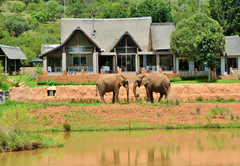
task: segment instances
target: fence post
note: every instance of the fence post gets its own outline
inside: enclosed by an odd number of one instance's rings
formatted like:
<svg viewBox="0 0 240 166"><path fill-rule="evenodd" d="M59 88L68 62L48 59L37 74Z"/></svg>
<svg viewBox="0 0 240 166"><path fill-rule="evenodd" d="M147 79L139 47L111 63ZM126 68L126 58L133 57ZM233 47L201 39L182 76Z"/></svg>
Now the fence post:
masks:
<svg viewBox="0 0 240 166"><path fill-rule="evenodd" d="M146 73L145 68L142 68L142 74L145 74Z"/></svg>
<svg viewBox="0 0 240 166"><path fill-rule="evenodd" d="M84 74L84 69L82 69L82 74Z"/></svg>
<svg viewBox="0 0 240 166"><path fill-rule="evenodd" d="M162 74L162 68L159 68L159 73Z"/></svg>
<svg viewBox="0 0 240 166"><path fill-rule="evenodd" d="M122 69L120 67L118 70L118 74L121 74L122 73Z"/></svg>
<svg viewBox="0 0 240 166"><path fill-rule="evenodd" d="M238 81L238 70L235 70L235 76Z"/></svg>
<svg viewBox="0 0 240 166"><path fill-rule="evenodd" d="M232 67L230 67L230 77L232 74Z"/></svg>
<svg viewBox="0 0 240 166"><path fill-rule="evenodd" d="M197 76L197 68L195 68L195 76Z"/></svg>

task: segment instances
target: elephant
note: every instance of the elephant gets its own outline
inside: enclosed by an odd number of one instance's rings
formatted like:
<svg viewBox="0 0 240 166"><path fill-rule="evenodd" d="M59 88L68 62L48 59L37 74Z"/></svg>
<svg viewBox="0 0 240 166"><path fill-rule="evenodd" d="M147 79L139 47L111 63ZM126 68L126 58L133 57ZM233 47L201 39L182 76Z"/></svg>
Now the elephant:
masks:
<svg viewBox="0 0 240 166"><path fill-rule="evenodd" d="M113 103L117 102L118 96L120 87L123 86L126 88L127 92L127 101L129 104L129 85L128 78L121 74L104 74L99 77L96 83L96 97L97 95L97 90L98 88L101 99L101 103L105 103L104 96L105 93L109 92L113 92L112 104Z"/></svg>
<svg viewBox="0 0 240 166"><path fill-rule="evenodd" d="M167 99L169 93L171 88L171 85L169 80L167 76L163 74L155 73L152 74L139 74L136 79L133 86L133 92L135 97L139 97L139 94L136 94L136 89L137 85L139 87L144 85L145 86L148 102L150 102L150 100L153 104L153 92L160 93L160 96L158 102L160 101L164 94L166 99Z"/></svg>

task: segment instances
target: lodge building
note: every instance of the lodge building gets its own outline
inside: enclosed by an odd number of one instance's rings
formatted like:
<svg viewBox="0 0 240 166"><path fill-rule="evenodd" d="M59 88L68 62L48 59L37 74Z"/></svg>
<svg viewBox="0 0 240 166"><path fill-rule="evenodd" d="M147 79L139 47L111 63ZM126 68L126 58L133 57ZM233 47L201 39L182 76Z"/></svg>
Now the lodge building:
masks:
<svg viewBox="0 0 240 166"><path fill-rule="evenodd" d="M138 72L143 68L157 73L161 67L164 73L175 73L178 69L181 71L194 71L197 66L195 62L189 62L184 58L173 55L170 51L170 36L175 27L174 23L152 23L151 17L140 17L138 18L99 19L65 18L61 18L61 44L43 44L41 47L41 54L39 58L43 59L43 70L48 71L48 75L60 75L63 71L81 73L83 68L84 73L91 73L98 74L102 68L104 73L116 73L120 67L123 72ZM223 54L219 56L217 71L217 75L222 75L231 67L235 70L240 71L240 40L239 36L226 37L226 50ZM198 70L209 70L206 68L198 68Z"/></svg>

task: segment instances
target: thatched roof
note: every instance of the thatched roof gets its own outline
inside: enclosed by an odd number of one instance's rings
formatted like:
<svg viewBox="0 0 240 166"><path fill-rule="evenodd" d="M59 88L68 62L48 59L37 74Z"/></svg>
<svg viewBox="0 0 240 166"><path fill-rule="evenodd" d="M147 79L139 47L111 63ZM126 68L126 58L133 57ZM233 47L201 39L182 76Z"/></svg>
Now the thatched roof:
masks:
<svg viewBox="0 0 240 166"><path fill-rule="evenodd" d="M95 46L96 46L97 50L100 51L100 47L91 39L93 38L90 38L79 26L72 31L71 32L64 41L65 42L63 42L59 45L51 45L55 48L48 50L50 51L45 52L38 56L40 58L41 58L46 55L50 53L56 52L57 51L67 44L74 36L78 31L83 33L84 36ZM50 44L49 46L51 46Z"/></svg>
<svg viewBox="0 0 240 166"><path fill-rule="evenodd" d="M9 59L18 60L18 59L27 60L27 57L26 56L19 47L8 46L4 45L0 45L0 54L2 54L6 55Z"/></svg>
<svg viewBox="0 0 240 166"><path fill-rule="evenodd" d="M169 50L170 48L170 39L171 33L175 28L174 23L153 23L151 24L152 42L152 50L156 51L157 50Z"/></svg>
<svg viewBox="0 0 240 166"><path fill-rule="evenodd" d="M225 48L225 52L226 52L228 56L240 55L240 39L238 35L234 35L236 36L227 36L225 37L226 41Z"/></svg>
<svg viewBox="0 0 240 166"><path fill-rule="evenodd" d="M143 51L147 51L148 50L149 40L150 31L151 17L141 17L139 18L132 18L110 19L94 19L95 38L90 38L96 43L97 43L100 48L105 50L105 52L109 52L111 48L121 37L127 30L135 40L135 42L136 40ZM61 42L65 41L75 28L79 26L88 36L91 36L93 32L93 19L70 18L62 18L61 21Z"/></svg>

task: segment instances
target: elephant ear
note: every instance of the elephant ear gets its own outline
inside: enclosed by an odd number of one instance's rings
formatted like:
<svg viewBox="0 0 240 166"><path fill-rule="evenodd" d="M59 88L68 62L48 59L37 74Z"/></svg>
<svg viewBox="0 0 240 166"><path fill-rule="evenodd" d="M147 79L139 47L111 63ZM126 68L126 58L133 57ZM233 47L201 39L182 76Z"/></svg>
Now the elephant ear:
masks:
<svg viewBox="0 0 240 166"><path fill-rule="evenodd" d="M141 85L143 86L147 84L150 80L148 76L144 75L142 78L142 84Z"/></svg>
<svg viewBox="0 0 240 166"><path fill-rule="evenodd" d="M120 86L123 86L124 78L125 77L121 74L117 74L119 75L116 75L116 82L119 82Z"/></svg>

